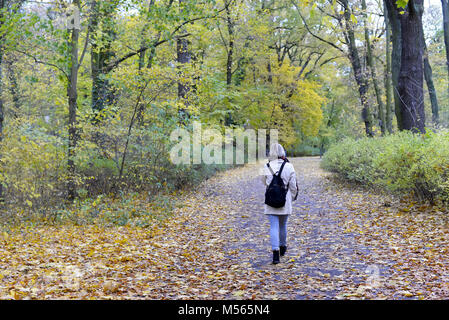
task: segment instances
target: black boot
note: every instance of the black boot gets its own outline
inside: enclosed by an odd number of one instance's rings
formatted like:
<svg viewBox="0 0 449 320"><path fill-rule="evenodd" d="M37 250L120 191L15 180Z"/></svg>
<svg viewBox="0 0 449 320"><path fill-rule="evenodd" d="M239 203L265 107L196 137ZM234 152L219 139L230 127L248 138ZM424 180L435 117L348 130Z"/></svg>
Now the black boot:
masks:
<svg viewBox="0 0 449 320"><path fill-rule="evenodd" d="M287 247L285 246L280 246L280 256L284 256L287 250Z"/></svg>
<svg viewBox="0 0 449 320"><path fill-rule="evenodd" d="M273 250L273 264L278 264L280 261L280 254L279 250Z"/></svg>

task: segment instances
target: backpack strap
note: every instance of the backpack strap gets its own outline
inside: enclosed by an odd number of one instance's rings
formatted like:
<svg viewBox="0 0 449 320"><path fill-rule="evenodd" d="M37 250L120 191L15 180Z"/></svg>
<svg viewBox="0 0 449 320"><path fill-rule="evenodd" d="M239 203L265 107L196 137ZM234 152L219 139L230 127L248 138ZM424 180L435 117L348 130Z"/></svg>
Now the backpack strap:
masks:
<svg viewBox="0 0 449 320"><path fill-rule="evenodd" d="M284 160L284 161L281 166L278 174L280 176L284 167L284 166L287 161Z"/></svg>
<svg viewBox="0 0 449 320"><path fill-rule="evenodd" d="M270 171L274 177L275 174L272 169L269 163L267 163L267 166Z"/></svg>
<svg viewBox="0 0 449 320"><path fill-rule="evenodd" d="M286 162L289 162L285 160L284 161L281 166L280 169L277 174L280 176L280 173L281 175L283 169ZM267 163L267 166L270 171L273 174L271 175L275 175L275 174L271 167L269 163Z"/></svg>
<svg viewBox="0 0 449 320"><path fill-rule="evenodd" d="M277 174L279 175L277 176L280 176L284 167L285 163L289 161L284 160L284 161L281 166L280 169ZM269 164L268 162L267 165L268 168L274 177L275 174L270 165Z"/></svg>

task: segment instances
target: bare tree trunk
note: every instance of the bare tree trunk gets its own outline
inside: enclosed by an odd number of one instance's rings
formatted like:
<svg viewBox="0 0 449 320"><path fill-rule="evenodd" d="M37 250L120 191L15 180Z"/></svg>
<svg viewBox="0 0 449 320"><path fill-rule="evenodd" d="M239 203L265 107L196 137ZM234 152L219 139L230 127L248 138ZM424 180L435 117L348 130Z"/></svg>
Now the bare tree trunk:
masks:
<svg viewBox="0 0 449 320"><path fill-rule="evenodd" d="M232 84L232 70L234 54L234 22L231 16L231 11L230 6L232 1L225 0L225 4L226 18L228 35L229 39L227 51L226 72L226 82L228 90ZM232 113L228 112L225 117L225 126L229 126L233 124L233 120Z"/></svg>
<svg viewBox="0 0 449 320"><path fill-rule="evenodd" d="M80 27L76 23L76 18L74 18L71 31L70 50L70 70L68 88L67 92L68 96L69 111L68 134L69 132L68 153L68 180L67 184L68 198L70 200L74 200L76 196L76 188L75 177L76 169L74 160L77 141L76 119L77 107L77 86L79 65L78 64L78 46ZM74 16L80 12L80 0L73 0L78 12L74 12Z"/></svg>
<svg viewBox="0 0 449 320"><path fill-rule="evenodd" d="M433 81L432 70L428 57L428 52L423 33L423 57L424 75L428 90L430 100L431 104L432 114L432 121L435 125L439 123L439 109L437 96Z"/></svg>
<svg viewBox="0 0 449 320"><path fill-rule="evenodd" d="M395 1L389 0L385 0L385 6L387 10L388 16L388 21L390 25L391 29L392 50L391 53L391 74L393 86L394 108L397 121L397 125L399 130L403 130L403 125L401 109L401 101L398 93L399 71L400 73L401 59L402 46L401 39L401 26L399 18L399 12L397 9Z"/></svg>
<svg viewBox="0 0 449 320"><path fill-rule="evenodd" d="M423 82L423 47L422 43L423 35L422 19L423 9L423 0L409 0L404 13L399 15L401 27L401 44L402 48L401 55L401 64L398 84L397 88L401 103L401 113L403 129L418 132L425 132L425 118L424 105ZM395 0L389 0L391 1L395 3Z"/></svg>
<svg viewBox="0 0 449 320"><path fill-rule="evenodd" d="M273 79L272 70L271 61L268 61L267 66L268 77L268 81L271 85L273 83Z"/></svg>
<svg viewBox="0 0 449 320"><path fill-rule="evenodd" d="M105 77L106 73L105 68L106 66L114 55L113 51L111 49L111 43L114 36L114 31L112 28L112 21L107 21L112 19L115 7L114 4L97 0L92 0L91 5L91 16L89 26L91 36L91 66L92 88L92 109L97 112L103 110L105 106L113 103L114 99L114 93L109 82ZM100 19L104 22L100 26L99 19Z"/></svg>
<svg viewBox="0 0 449 320"><path fill-rule="evenodd" d="M9 91L12 97L12 100L14 108L13 113L14 117L18 117L17 112L19 111L20 107L20 96L18 87L17 76L12 62L10 61L4 61L7 71L8 75L9 87Z"/></svg>
<svg viewBox="0 0 449 320"><path fill-rule="evenodd" d="M3 93L3 82L2 78L3 74L3 56L4 52L2 42L1 44L2 39L0 39L0 144L3 140L3 134L4 114ZM4 202L3 187L3 186L0 182L0 203ZM2 15L0 12L0 27L2 22ZM3 8L0 6L0 10ZM0 5L4 4L0 3Z"/></svg>
<svg viewBox="0 0 449 320"><path fill-rule="evenodd" d="M191 55L189 51L189 42L187 39L183 38L178 38L177 41L177 62L181 64L185 64L190 63L191 59ZM187 100L187 96L190 90L190 87L186 84L182 82L178 82L178 97L183 100Z"/></svg>
<svg viewBox="0 0 449 320"><path fill-rule="evenodd" d="M370 39L368 27L367 22L367 17L366 12L367 8L365 0L362 0L362 7L364 19L364 33L367 51L367 63L370 70L373 84L375 91L378 107L378 118L381 130L381 134L385 135L386 131L385 108L384 104L382 100L382 93L380 88L378 84L377 76L375 68Z"/></svg>
<svg viewBox="0 0 449 320"><path fill-rule="evenodd" d="M142 126L144 124L144 120L145 104L139 98L139 104L136 116L136 119L138 126ZM138 72L141 77L142 74L142 69L144 68L146 55L146 51L142 51L139 55L138 66ZM149 49L149 55L147 64L146 68L150 69L152 67L153 59L156 53L156 49L153 44ZM148 9L150 12L154 4L154 0L151 0L148 5ZM148 27L148 25L145 25L142 31L142 37L144 37L144 32ZM146 39L143 39L141 43L141 47L144 47L146 44ZM160 37L160 32L157 37L158 41ZM140 90L143 85L143 83L139 89Z"/></svg>
<svg viewBox="0 0 449 320"><path fill-rule="evenodd" d="M448 0L441 0L442 6L443 19L444 39L445 46L446 52L446 63L448 70L448 79L449 77L449 5ZM448 95L449 93L449 83L448 85Z"/></svg>
<svg viewBox="0 0 449 320"><path fill-rule="evenodd" d="M232 67L233 63L234 41L234 23L231 17L230 6L231 1L225 1L225 6L227 23L227 27L229 39L228 49L227 54L226 75L226 82L228 87L230 87L232 83Z"/></svg>
<svg viewBox="0 0 449 320"><path fill-rule="evenodd" d="M392 115L394 111L393 107L392 98L392 91L391 58L391 28L388 16L387 11L386 5L384 0L384 17L386 32L386 62L385 67L384 78L386 98L386 126L387 130L391 135L393 132L392 119Z"/></svg>
<svg viewBox="0 0 449 320"><path fill-rule="evenodd" d="M3 140L3 135L4 117L4 113L3 92L3 69L4 47L4 38L3 40L4 35L0 35L0 144ZM4 9L6 9L6 0L0 0L0 29L4 23ZM4 202L3 186L0 182L0 203Z"/></svg>
<svg viewBox="0 0 449 320"><path fill-rule="evenodd" d="M373 127L373 123L372 116L368 99L368 81L365 74L362 69L360 58L356 44L356 40L354 31L352 26L351 15L351 11L347 0L342 0L341 2L344 7L344 11L345 25L348 43L349 55L350 60L353 70L355 78L358 88L360 98L362 106L362 117L365 124L365 129L366 135L370 137L374 136Z"/></svg>
<svg viewBox="0 0 449 320"><path fill-rule="evenodd" d="M178 37L176 43L177 41L177 62L180 64L187 64L191 62L191 54L189 50L189 40L184 37ZM178 98L183 102L185 106L189 104L188 98L188 94L190 91L190 86L183 81L178 81ZM178 110L180 122L184 122L188 116L187 109L183 108ZM183 0L179 0L179 4L182 5Z"/></svg>

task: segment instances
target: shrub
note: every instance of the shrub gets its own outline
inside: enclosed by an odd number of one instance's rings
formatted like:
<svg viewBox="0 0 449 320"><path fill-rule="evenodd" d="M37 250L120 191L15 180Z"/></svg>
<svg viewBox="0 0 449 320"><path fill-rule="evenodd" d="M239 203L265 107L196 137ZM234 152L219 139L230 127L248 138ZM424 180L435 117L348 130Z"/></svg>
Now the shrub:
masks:
<svg viewBox="0 0 449 320"><path fill-rule="evenodd" d="M84 122L80 131L81 137L78 142L75 156L76 172L75 180L79 198L88 209L90 201L100 196L120 195L124 200L129 194L142 193L150 202L178 189L194 187L217 172L229 167L225 165L175 165L170 161L169 152L173 144L168 137L171 129L178 124L163 123L164 127L153 125L135 129L130 136L121 178L120 172L128 129L119 123L113 128L107 120L99 124ZM58 216L58 212L70 212L70 217L78 215L76 211L72 212L70 204L66 203L67 189L67 138L47 130L37 121L26 121L17 120L14 124L5 128L0 149L0 182L3 186L3 196L5 201L0 216L2 220L22 220L34 217L51 217ZM126 210L122 209L115 217L112 213L107 215L114 223L121 224L127 222ZM84 211L88 211L83 207L79 207L80 215ZM106 133L108 128L111 133Z"/></svg>
<svg viewBox="0 0 449 320"><path fill-rule="evenodd" d="M32 208L34 210L40 210L58 203L62 197L66 178L66 163L64 142L59 138L48 134L44 131L31 125L19 125L11 130L5 130L2 143L0 147L0 153L2 154L0 172L0 181L4 186L5 201L16 207Z"/></svg>
<svg viewBox="0 0 449 320"><path fill-rule="evenodd" d="M359 182L363 184L379 187L399 194L412 193L422 200L437 201L435 200L449 201L449 132L445 131L436 132L429 132L424 135L420 135L409 132L401 132L384 137L355 139L347 139L338 144L333 145L323 157L322 167L330 171L335 172L347 180Z"/></svg>

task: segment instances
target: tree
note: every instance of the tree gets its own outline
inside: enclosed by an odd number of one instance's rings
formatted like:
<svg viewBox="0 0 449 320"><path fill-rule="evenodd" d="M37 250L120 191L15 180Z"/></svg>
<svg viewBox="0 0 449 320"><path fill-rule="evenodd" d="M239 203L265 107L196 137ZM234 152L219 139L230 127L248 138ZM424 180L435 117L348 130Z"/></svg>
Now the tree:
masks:
<svg viewBox="0 0 449 320"><path fill-rule="evenodd" d="M176 46L177 61L180 66L189 64L191 61L191 53L189 49L189 41L186 36L187 32L185 30L181 30L182 36L177 37L176 41L177 47ZM186 106L189 104L188 99L188 94L191 88L187 82L183 79L184 80L178 81L178 97L182 103ZM183 107L179 109L180 121L183 122L188 116L187 109ZM183 8L183 0L179 0L180 9L182 14Z"/></svg>
<svg viewBox="0 0 449 320"><path fill-rule="evenodd" d="M423 82L423 31L422 24L423 4L423 0L409 0L407 4L403 7L396 7L396 0L390 0L390 4L393 6L396 13L393 18L398 19L400 24L401 36L401 59L397 90L400 103L400 130L409 130L425 132L425 118L424 105Z"/></svg>
<svg viewBox="0 0 449 320"><path fill-rule="evenodd" d="M305 18L301 13L299 6L293 1L292 2L295 6L299 15L300 15L305 26L310 33L317 39L346 54L350 62L354 76L355 81L357 85L359 95L362 108L362 118L365 125L365 131L366 135L371 137L374 136L373 125L373 119L371 107L368 97L369 82L366 72L364 72L356 39L356 32L355 27L357 20L352 10L348 0L340 0L336 2L341 6L341 10L337 10L332 1L328 4L332 12L327 15L335 20L344 38L343 42L348 50L341 49L336 43L325 39L312 31Z"/></svg>
<svg viewBox="0 0 449 320"><path fill-rule="evenodd" d="M362 0L362 7L364 22L364 33L366 49L367 63L369 68L371 72L371 76L374 88L378 106L378 118L380 122L380 126L382 135L386 134L386 124L385 107L382 98L382 93L379 86L377 79L376 69L375 68L371 42L370 37L368 26L367 17L367 9L366 0Z"/></svg>
<svg viewBox="0 0 449 320"><path fill-rule="evenodd" d="M386 98L386 127L389 133L393 133L393 124L392 124L394 109L392 98L393 89L392 78L392 67L391 60L392 56L391 49L391 27L387 10L386 5L387 7L386 0L383 1L384 13L384 21L386 38L385 41L385 53L386 59L384 75L384 79Z"/></svg>
<svg viewBox="0 0 449 320"><path fill-rule="evenodd" d="M442 5L443 21L444 38L444 42L446 50L446 63L448 71L448 80L449 78L449 5L448 0L441 0ZM449 92L449 82L448 84L448 94Z"/></svg>
<svg viewBox="0 0 449 320"><path fill-rule="evenodd" d="M401 63L401 54L402 50L401 35L401 26L399 18L400 13L396 8L396 2L391 0L385 0L385 6L387 13L388 17L388 21L391 31L391 41L392 45L391 54L391 75L393 88L394 106L398 129L402 130L403 126L401 107L401 100L398 91L399 75Z"/></svg>
<svg viewBox="0 0 449 320"><path fill-rule="evenodd" d="M11 49L12 43L14 43L14 30L13 28L19 8L23 3L23 1L4 0L0 0L0 143L2 142L3 138L4 116L5 118L4 103L3 96L4 90L3 75L5 54ZM0 202L3 202L3 184L0 183Z"/></svg>
<svg viewBox="0 0 449 320"><path fill-rule="evenodd" d="M73 3L75 5L70 23L68 25L69 33L72 35L69 43L70 55L69 65L70 64L67 90L69 111L68 130L69 134L68 151L68 179L67 184L68 200L74 200L76 196L76 185L75 180L76 170L74 157L77 143L77 119L78 79L78 74L80 63L78 60L78 46L80 31L80 17L81 7L80 0L74 0Z"/></svg>
<svg viewBox="0 0 449 320"><path fill-rule="evenodd" d="M437 95L433 80L432 69L429 60L429 55L426 43L424 37L424 33L422 38L423 46L423 68L424 76L427 86L430 100L431 104L432 116L432 122L438 126L439 120L439 109Z"/></svg>
<svg viewBox="0 0 449 320"><path fill-rule="evenodd" d="M89 33L91 40L91 66L92 88L92 109L97 112L103 110L106 104L112 104L114 97L114 93L106 76L105 68L110 61L114 58L115 54L111 47L115 37L114 26L114 17L119 1L106 1L92 0L90 10Z"/></svg>
<svg viewBox="0 0 449 320"><path fill-rule="evenodd" d="M0 144L4 136L3 135L4 112L4 105L2 96L3 94L3 68L4 46L3 39L4 35L1 35L0 40ZM0 28L3 29L4 20L6 15L7 15L6 9L6 5L5 0L1 0L0 3ZM3 186L4 185L0 184L0 201L4 202L3 201Z"/></svg>

